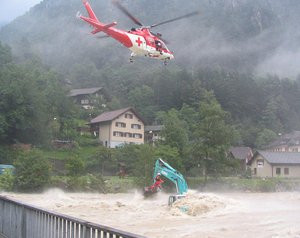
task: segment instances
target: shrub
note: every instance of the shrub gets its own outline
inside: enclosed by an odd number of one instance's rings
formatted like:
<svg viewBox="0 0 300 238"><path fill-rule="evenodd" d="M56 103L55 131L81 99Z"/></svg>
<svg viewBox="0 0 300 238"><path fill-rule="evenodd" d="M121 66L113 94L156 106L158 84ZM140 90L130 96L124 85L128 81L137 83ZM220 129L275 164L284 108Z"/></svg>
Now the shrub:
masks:
<svg viewBox="0 0 300 238"><path fill-rule="evenodd" d="M18 157L15 165L16 169L15 180L14 179L16 189L23 191L38 191L42 189L49 184L50 178L50 165L47 160L40 151L36 150L32 150L34 151L25 152Z"/></svg>
<svg viewBox="0 0 300 238"><path fill-rule="evenodd" d="M85 167L84 163L80 158L76 156L77 157L73 157L67 160L66 167L68 172L66 173L70 176L79 176L84 174L85 172Z"/></svg>
<svg viewBox="0 0 300 238"><path fill-rule="evenodd" d="M91 174L88 174L88 175L77 177L68 177L67 180L67 189L71 191L81 191L100 192L105 193L106 191L105 185L103 180L101 176L95 176Z"/></svg>
<svg viewBox="0 0 300 238"><path fill-rule="evenodd" d="M12 191L14 182L14 175L9 171L5 171L4 173L0 175L0 190L8 191Z"/></svg>

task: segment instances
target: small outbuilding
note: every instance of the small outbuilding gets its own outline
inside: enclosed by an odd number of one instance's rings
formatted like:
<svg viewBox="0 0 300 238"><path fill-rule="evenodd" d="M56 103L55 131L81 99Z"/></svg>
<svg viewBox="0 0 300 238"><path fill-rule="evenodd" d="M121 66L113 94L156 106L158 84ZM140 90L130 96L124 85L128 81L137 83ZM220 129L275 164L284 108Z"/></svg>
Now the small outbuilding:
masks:
<svg viewBox="0 0 300 238"><path fill-rule="evenodd" d="M74 102L75 103L82 106L83 108L88 109L93 109L95 103L97 98L99 98L102 100L107 97L106 94L106 93L103 87L95 87L93 88L71 89L69 96L73 98Z"/></svg>
<svg viewBox="0 0 300 238"><path fill-rule="evenodd" d="M250 161L253 155L253 152L251 148L249 147L231 147L229 150L229 157L236 159L240 161L240 163L242 170L246 170L246 166L248 162L249 161Z"/></svg>

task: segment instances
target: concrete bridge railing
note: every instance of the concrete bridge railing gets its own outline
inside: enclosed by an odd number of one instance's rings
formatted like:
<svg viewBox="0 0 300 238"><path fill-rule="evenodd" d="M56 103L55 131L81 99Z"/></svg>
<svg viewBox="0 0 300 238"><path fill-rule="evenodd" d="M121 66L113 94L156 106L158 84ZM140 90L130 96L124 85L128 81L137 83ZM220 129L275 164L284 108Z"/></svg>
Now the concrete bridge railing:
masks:
<svg viewBox="0 0 300 238"><path fill-rule="evenodd" d="M2 196L0 196L0 238L145 238L147 237L136 235L131 233L118 230L110 227L104 226L61 214L36 207Z"/></svg>

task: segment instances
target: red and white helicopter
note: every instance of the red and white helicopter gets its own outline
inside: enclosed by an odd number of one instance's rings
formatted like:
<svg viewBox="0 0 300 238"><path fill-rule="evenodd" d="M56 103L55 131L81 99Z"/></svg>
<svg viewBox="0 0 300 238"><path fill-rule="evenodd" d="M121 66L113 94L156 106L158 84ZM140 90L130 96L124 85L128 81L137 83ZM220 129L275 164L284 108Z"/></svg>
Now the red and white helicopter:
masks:
<svg viewBox="0 0 300 238"><path fill-rule="evenodd" d="M133 56L144 56L152 58L157 59L163 60L166 65L167 61L174 59L173 52L168 49L161 37L161 34L158 33L156 34L150 31L151 28L178 20L198 14L198 12L194 12L172 19L148 26L144 26L140 21L131 14L130 14L128 10L117 1L112 2L136 24L140 26L140 28L133 28L128 31L120 30L113 27L118 23L114 22L107 24L103 23L98 20L88 1L86 0L82 0L83 3L88 13L89 17L84 17L79 12L76 16L89 23L94 29L91 33L94 34L101 32L107 33L107 36L111 37L118 41L126 47L132 51L130 59L130 62L133 62Z"/></svg>

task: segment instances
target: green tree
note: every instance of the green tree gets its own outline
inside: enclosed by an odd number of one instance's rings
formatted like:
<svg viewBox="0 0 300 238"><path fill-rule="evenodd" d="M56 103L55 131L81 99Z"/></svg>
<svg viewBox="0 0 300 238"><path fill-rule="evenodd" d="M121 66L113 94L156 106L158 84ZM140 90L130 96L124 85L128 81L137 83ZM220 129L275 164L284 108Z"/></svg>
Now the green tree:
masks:
<svg viewBox="0 0 300 238"><path fill-rule="evenodd" d="M29 62L23 65L8 64L0 68L0 128L0 143L6 143L10 144L15 142L38 144L47 144L51 138L54 119L55 117L59 123L59 132L64 133L65 128L75 131L76 127L71 123L74 115L73 110L73 105L70 98L67 97L67 93L61 80L57 73L47 69L39 63L35 62ZM69 129L66 125L71 125Z"/></svg>
<svg viewBox="0 0 300 238"><path fill-rule="evenodd" d="M113 158L112 153L112 149L102 146L98 146L97 150L96 150L95 154L91 155L87 162L86 161L87 166L87 170L94 173L104 175L104 171L108 171L114 169L111 167L116 167L116 162L115 164Z"/></svg>
<svg viewBox="0 0 300 238"><path fill-rule="evenodd" d="M188 138L187 125L185 121L180 118L180 114L176 109L172 109L167 112L162 112L158 113L157 120L162 122L164 126L163 131L162 129L161 136L162 138L160 142L163 145L168 145L172 147L177 148L180 155L181 156L183 155L185 147L186 146L188 142Z"/></svg>
<svg viewBox="0 0 300 238"><path fill-rule="evenodd" d="M131 144L127 144L125 145L115 149L114 150L112 154L112 161L116 161L118 163L124 163L124 164L126 168L126 172L131 175L135 174L135 164L138 159L137 152L139 145Z"/></svg>
<svg viewBox="0 0 300 238"><path fill-rule="evenodd" d="M85 165L82 159L81 159L77 156L67 159L66 166L67 171L67 175L70 176L76 177L84 174L85 172Z"/></svg>
<svg viewBox="0 0 300 238"><path fill-rule="evenodd" d="M142 85L141 87L137 87L129 91L128 100L130 105L134 107L136 110L141 116L141 117L149 123L149 122L153 121L155 113L154 112L155 108L154 103L154 92L152 88L146 85Z"/></svg>
<svg viewBox="0 0 300 238"><path fill-rule="evenodd" d="M160 145L156 147L155 148L155 158L160 158L167 162L175 169L179 171L183 171L184 169L183 162L181 158L179 153L178 148L172 147L168 145Z"/></svg>
<svg viewBox="0 0 300 238"><path fill-rule="evenodd" d="M268 101L268 102L265 109L262 112L262 121L263 127L267 128L270 130L276 131L278 132L283 131L283 127L277 115L278 109L278 105L276 101L272 99Z"/></svg>
<svg viewBox="0 0 300 238"><path fill-rule="evenodd" d="M154 155L155 148L153 146L146 144L142 145L140 145L136 147L136 151L135 149L137 159L136 160L134 165L133 166L133 175L138 177L139 182L137 182L141 185L145 186L151 182L152 182L153 178L153 172L154 164L156 159Z"/></svg>
<svg viewBox="0 0 300 238"><path fill-rule="evenodd" d="M275 139L277 138L277 134L273 131L269 129L265 128L265 129L258 133L257 138L255 142L255 144L256 148L261 149L265 146L267 145Z"/></svg>
<svg viewBox="0 0 300 238"><path fill-rule="evenodd" d="M0 44L0 68L4 65L11 62L12 60L11 50L8 46L2 45L1 41Z"/></svg>
<svg viewBox="0 0 300 238"><path fill-rule="evenodd" d="M220 165L225 158L225 155L231 143L233 136L232 127L225 123L228 118L228 113L223 110L220 105L217 101L212 92L207 92L205 99L199 103L198 119L195 125L192 155L197 166L201 166L206 181L208 175L218 173L220 172Z"/></svg>
<svg viewBox="0 0 300 238"><path fill-rule="evenodd" d="M10 171L5 171L4 173L0 175L0 191L2 190L7 191L11 191L13 190L14 180L14 176L12 172Z"/></svg>

